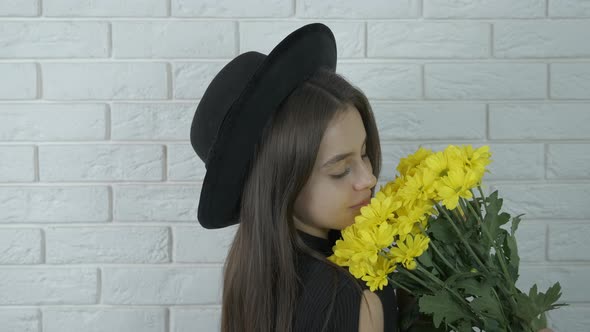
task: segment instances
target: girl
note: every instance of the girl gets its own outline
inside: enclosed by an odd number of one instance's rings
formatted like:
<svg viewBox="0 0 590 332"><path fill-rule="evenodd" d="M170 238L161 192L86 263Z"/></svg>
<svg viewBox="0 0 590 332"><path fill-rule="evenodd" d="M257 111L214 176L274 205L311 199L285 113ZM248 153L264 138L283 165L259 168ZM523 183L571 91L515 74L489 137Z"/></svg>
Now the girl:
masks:
<svg viewBox="0 0 590 332"><path fill-rule="evenodd" d="M226 261L222 305L222 332L298 331L397 331L397 304L395 294L390 287L378 294L371 292L344 269L326 260L341 229L353 223L361 206L367 204L374 192L381 164L379 137L372 111L365 95L336 73L336 46L333 34L325 25L317 23L304 26L288 36L266 56L256 52L246 52L227 64L211 82L197 108L191 128L191 143L207 168L198 208L198 220L206 228L219 228L240 223Z"/></svg>
<svg viewBox="0 0 590 332"><path fill-rule="evenodd" d="M381 165L380 141L371 107L365 95L335 72L336 64L336 44L332 33L324 24L314 23L300 28L281 41L267 56L256 52L247 52L235 58L218 73L205 92L196 110L191 129L191 144L207 168L198 208L198 220L206 228L220 228L240 223L225 263L222 308L221 331L226 332L303 331L373 332L398 331L398 306L395 292L389 286L374 294L344 269L327 260L342 229L354 222L354 218L374 194Z"/></svg>

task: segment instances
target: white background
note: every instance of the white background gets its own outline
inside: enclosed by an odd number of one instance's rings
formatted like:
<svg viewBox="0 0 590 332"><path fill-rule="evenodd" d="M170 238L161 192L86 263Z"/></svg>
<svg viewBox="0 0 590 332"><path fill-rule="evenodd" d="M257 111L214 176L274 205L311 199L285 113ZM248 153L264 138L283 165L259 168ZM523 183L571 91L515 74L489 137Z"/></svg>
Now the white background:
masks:
<svg viewBox="0 0 590 332"><path fill-rule="evenodd" d="M382 183L392 179L398 158L414 151L420 144L438 148L451 144L490 145L494 161L485 179L489 189L499 189L509 213L526 213L518 233L522 261L521 287L538 281L543 289L556 280L563 284L563 300L573 304L550 315L555 331L587 331L590 323L590 239L590 1L586 0L320 0L0 0L0 331L73 332L177 332L218 331L221 267L235 228L205 232L195 220L204 167L190 146L189 131L194 110L212 76L234 56L251 49L266 53L292 30L311 22L322 22L332 28L337 39L339 58L338 71L369 95L380 127L384 158Z"/></svg>

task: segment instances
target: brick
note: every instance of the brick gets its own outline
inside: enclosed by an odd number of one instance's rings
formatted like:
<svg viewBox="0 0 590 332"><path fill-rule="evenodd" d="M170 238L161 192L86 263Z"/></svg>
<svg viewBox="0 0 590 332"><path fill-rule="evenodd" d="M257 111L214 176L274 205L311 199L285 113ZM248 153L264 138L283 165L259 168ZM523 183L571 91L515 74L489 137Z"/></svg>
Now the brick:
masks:
<svg viewBox="0 0 590 332"><path fill-rule="evenodd" d="M199 58L232 57L236 55L236 30L234 22L226 21L201 21L197 22L177 21L156 21L152 22L113 22L113 56L117 58L146 58L160 57L173 58L177 57L184 58ZM187 32L190 32L190 38L187 38Z"/></svg>
<svg viewBox="0 0 590 332"><path fill-rule="evenodd" d="M551 17L590 17L590 3L586 0L548 0L548 15Z"/></svg>
<svg viewBox="0 0 590 332"><path fill-rule="evenodd" d="M540 18L545 16L545 0L523 0L519 1L503 0L472 0L468 1L458 0L424 0L424 17L431 18L497 18L501 19L508 18Z"/></svg>
<svg viewBox="0 0 590 332"><path fill-rule="evenodd" d="M549 144L547 154L547 177L552 179L559 178L567 179L586 178L590 178L590 144Z"/></svg>
<svg viewBox="0 0 590 332"><path fill-rule="evenodd" d="M586 266L558 265L533 265L521 264L520 277L517 283L517 287L528 294L530 287L536 283L539 291L544 293L554 283L559 282L562 289L562 295L558 302L563 303L567 303L586 302L590 295L590 289L585 286L586 282L590 277L590 267Z"/></svg>
<svg viewBox="0 0 590 332"><path fill-rule="evenodd" d="M546 65L535 63L466 63L456 64L451 63L447 64L425 64L425 89L426 97L432 99L541 99L546 97L547 79Z"/></svg>
<svg viewBox="0 0 590 332"><path fill-rule="evenodd" d="M171 332L182 332L192 330L195 326L199 326L204 331L221 331L221 310L219 307L191 308L179 308L171 308L170 317L171 315Z"/></svg>
<svg viewBox="0 0 590 332"><path fill-rule="evenodd" d="M590 133L585 127L579 125L590 121L590 113L587 112L588 106L587 104L528 103L524 104L494 104L490 105L489 116L490 138L495 139L579 139L590 138Z"/></svg>
<svg viewBox="0 0 590 332"><path fill-rule="evenodd" d="M357 1L351 0L343 0L336 2L317 0L302 0L297 2L297 17L312 18L373 18L417 18L420 14L420 2L417 0L401 1L373 0L364 1L361 6Z"/></svg>
<svg viewBox="0 0 590 332"><path fill-rule="evenodd" d="M512 143L508 144L489 144L492 155L491 159L493 160L489 167L490 173L485 174L485 179L494 180L523 180L527 179L536 180L541 180L544 176L544 148L543 144L519 144ZM479 147L484 144L478 144Z"/></svg>
<svg viewBox="0 0 590 332"><path fill-rule="evenodd" d="M0 182L30 182L35 180L35 171L34 148L31 146L0 146L0 160L11 160L11 162L6 162L0 163Z"/></svg>
<svg viewBox="0 0 590 332"><path fill-rule="evenodd" d="M550 260L561 261L570 261L574 260L579 261L590 261L590 259L587 254L590 249L590 243L587 238L590 234L590 223L551 223L549 226L549 231L548 244L549 248L548 252Z"/></svg>
<svg viewBox="0 0 590 332"><path fill-rule="evenodd" d="M590 307L586 304L575 304L568 306L559 308L551 311L547 314L550 327L556 332L564 332L577 331L582 332L587 330L587 328L590 324Z"/></svg>
<svg viewBox="0 0 590 332"><path fill-rule="evenodd" d="M87 17L158 17L167 16L167 0L127 0L122 2L115 0L88 0L84 1L70 0L43 0L43 10L45 16Z"/></svg>
<svg viewBox="0 0 590 332"><path fill-rule="evenodd" d="M550 97L556 99L590 99L590 63L561 63L559 64L550 64L550 71L551 78L550 82Z"/></svg>
<svg viewBox="0 0 590 332"><path fill-rule="evenodd" d="M20 22L0 22L0 58L12 59L23 58L92 58L109 56L108 24L100 22L82 22L78 21L64 22L40 22L30 21Z"/></svg>
<svg viewBox="0 0 590 332"><path fill-rule="evenodd" d="M543 224L537 223L533 220L526 219L522 219L515 234L518 248L518 252L521 262L538 262L546 260L547 245L546 242L547 226Z"/></svg>
<svg viewBox="0 0 590 332"><path fill-rule="evenodd" d="M113 145L92 144L94 145L44 145L39 147L39 155L40 181L46 181L152 181L163 180L164 166L164 150L162 145Z"/></svg>
<svg viewBox="0 0 590 332"><path fill-rule="evenodd" d="M422 97L421 76L421 70L419 65L411 64L368 63L339 63L337 72L350 82L357 86L371 99L418 99Z"/></svg>
<svg viewBox="0 0 590 332"><path fill-rule="evenodd" d="M2 186L0 190L0 221L4 223L19 222L61 223L66 222L104 222L109 220L109 193L107 187L99 186L79 186L73 187L39 186L18 187Z"/></svg>
<svg viewBox="0 0 590 332"><path fill-rule="evenodd" d="M42 262L42 258L41 247L42 237L40 229L26 228L0 228L0 264L37 264Z"/></svg>
<svg viewBox="0 0 590 332"><path fill-rule="evenodd" d="M12 309L2 308L0 311L0 326L2 326L5 331L32 332L40 332L41 322L41 316L39 310L32 308L22 308Z"/></svg>
<svg viewBox="0 0 590 332"><path fill-rule="evenodd" d="M485 139L486 125L485 104L458 104L394 103L376 102L372 104L379 132L379 136L382 141L390 140L394 141L407 140L450 139ZM461 126L441 125L441 123L461 123Z"/></svg>
<svg viewBox="0 0 590 332"><path fill-rule="evenodd" d="M207 230L198 225L194 226L180 226L174 228L174 251L175 255L174 262L220 263L224 262L237 230L237 226L228 227L221 229Z"/></svg>
<svg viewBox="0 0 590 332"><path fill-rule="evenodd" d="M167 179L173 181L203 181L205 176L206 170L204 162L200 159L189 142L184 144L169 144L167 150L167 159L168 163L167 168L168 172Z"/></svg>
<svg viewBox="0 0 590 332"><path fill-rule="evenodd" d="M146 140L182 140L187 141L190 137L190 128L196 107L196 103L143 103L139 104L127 103L114 103L111 108L111 138L114 140L129 140L133 141Z"/></svg>
<svg viewBox="0 0 590 332"><path fill-rule="evenodd" d="M107 267L103 268L102 287L103 303L108 304L155 305L206 304L219 304L221 299L222 267L204 266L200 267L124 268Z"/></svg>
<svg viewBox="0 0 590 332"><path fill-rule="evenodd" d="M119 227L51 227L46 230L46 250L47 262L53 264L76 263L164 263L170 261L169 252L169 231L167 227Z"/></svg>
<svg viewBox="0 0 590 332"><path fill-rule="evenodd" d="M97 286L98 284L98 270L95 268L56 268L47 266L40 268L0 268L0 305L49 305L82 304L93 304L97 302L98 294Z"/></svg>
<svg viewBox="0 0 590 332"><path fill-rule="evenodd" d="M195 222L197 219L197 211L200 194L200 186L178 185L114 185L114 217L115 221L186 221Z"/></svg>
<svg viewBox="0 0 590 332"><path fill-rule="evenodd" d="M372 57L421 58L479 58L486 57L491 53L490 38L491 27L488 23L476 22L368 22L367 56Z"/></svg>
<svg viewBox="0 0 590 332"><path fill-rule="evenodd" d="M174 69L173 75L174 83L174 89L173 94L175 99L196 99L201 98L208 86L216 75L229 61L221 61L209 62L177 62L173 65Z"/></svg>
<svg viewBox="0 0 590 332"><path fill-rule="evenodd" d="M42 64L44 97L50 99L68 100L87 99L104 99L108 100L133 99L166 99L168 95L168 76L166 63L118 63L46 63Z"/></svg>
<svg viewBox="0 0 590 332"><path fill-rule="evenodd" d="M290 33L304 25L311 23L311 21L298 22L284 21L246 21L240 23L239 29L240 33L240 48L239 53L243 53L247 51L255 51L267 54L284 38ZM365 41L365 22L346 21L348 22L321 22L330 28L334 34L337 44L338 58L360 58L364 57Z"/></svg>
<svg viewBox="0 0 590 332"><path fill-rule="evenodd" d="M0 4L0 17L16 17L20 16L27 17L39 16L39 0L3 0Z"/></svg>
<svg viewBox="0 0 590 332"><path fill-rule="evenodd" d="M584 184L498 184L488 183L491 190L499 189L499 196L505 200L502 209L514 216L520 214L524 213L526 219L534 219L567 218L571 219L578 218L590 218L590 205L588 205L588 198L590 194L590 185Z"/></svg>
<svg viewBox="0 0 590 332"><path fill-rule="evenodd" d="M237 17L242 18L263 17L276 18L285 17L289 17L293 15L293 5L291 0L245 0L241 1L225 0L171 0L171 6L172 16L189 17Z"/></svg>
<svg viewBox="0 0 590 332"><path fill-rule="evenodd" d="M543 57L586 57L590 55L590 46L585 35L579 32L590 30L590 20L573 21L567 20L549 20L545 21L508 21L496 22L494 25L494 55L497 57L505 57L509 58L526 57L540 58ZM568 38L563 38L563 36L568 36Z"/></svg>
<svg viewBox="0 0 590 332"><path fill-rule="evenodd" d="M106 106L97 104L0 104L0 141L53 141L74 140L78 141L89 140L103 140L106 136ZM63 126L63 119L68 119L69 125Z"/></svg>
<svg viewBox="0 0 590 332"><path fill-rule="evenodd" d="M0 100L5 99L19 100L34 99L38 98L37 87L37 69L35 64L29 63L0 63L0 90Z"/></svg>
<svg viewBox="0 0 590 332"><path fill-rule="evenodd" d="M43 310L43 332L74 332L85 331L100 332L127 332L131 331L154 332L161 332L166 330L166 308L101 308L56 308L49 307Z"/></svg>

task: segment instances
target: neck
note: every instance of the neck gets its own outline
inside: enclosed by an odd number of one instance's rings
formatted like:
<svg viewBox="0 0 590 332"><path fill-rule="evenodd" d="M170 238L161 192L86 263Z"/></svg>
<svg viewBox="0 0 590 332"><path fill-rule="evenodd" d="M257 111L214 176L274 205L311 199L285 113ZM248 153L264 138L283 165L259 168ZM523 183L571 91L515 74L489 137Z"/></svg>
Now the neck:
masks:
<svg viewBox="0 0 590 332"><path fill-rule="evenodd" d="M326 239L328 239L328 230L326 229L317 228L306 224L301 221L296 217L294 217L294 226L298 229L304 232L314 236Z"/></svg>

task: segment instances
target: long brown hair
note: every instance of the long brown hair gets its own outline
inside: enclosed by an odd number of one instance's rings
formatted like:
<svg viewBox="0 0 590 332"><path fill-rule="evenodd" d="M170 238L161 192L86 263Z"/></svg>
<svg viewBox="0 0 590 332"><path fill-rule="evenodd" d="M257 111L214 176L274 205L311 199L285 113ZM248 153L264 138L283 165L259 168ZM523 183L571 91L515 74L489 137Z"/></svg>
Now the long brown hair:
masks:
<svg viewBox="0 0 590 332"><path fill-rule="evenodd" d="M283 103L262 134L243 191L240 216L240 224L225 262L221 326L222 332L244 332L291 331L298 290L298 280L295 261L297 251L306 253L335 267L339 268L307 247L297 233L293 220L294 201L311 175L323 134L331 120L348 105L353 105L359 110L367 135L366 150L373 167L373 174L378 178L381 166L381 153L377 128L370 105L365 95L340 75L332 71L321 69L313 76L297 87Z"/></svg>

